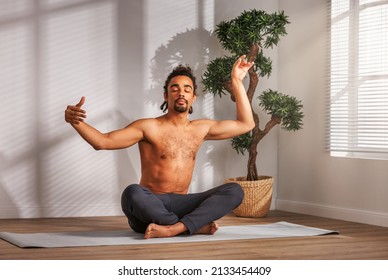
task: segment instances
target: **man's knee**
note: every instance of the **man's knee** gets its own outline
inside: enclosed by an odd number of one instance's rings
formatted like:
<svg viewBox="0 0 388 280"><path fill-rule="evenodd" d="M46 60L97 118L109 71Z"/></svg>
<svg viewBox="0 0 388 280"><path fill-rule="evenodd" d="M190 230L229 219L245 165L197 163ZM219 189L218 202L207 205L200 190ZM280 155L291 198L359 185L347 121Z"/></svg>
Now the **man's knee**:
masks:
<svg viewBox="0 0 388 280"><path fill-rule="evenodd" d="M173 213L167 210L166 207L160 197L158 197L152 193L149 189L137 184L132 184L126 188L123 192L122 197L122 210L130 220L131 227L138 231L142 231L144 229L139 229L132 223L133 217L134 217L144 225L148 225L150 223L155 223L161 225L169 225L174 224L179 221L178 217Z"/></svg>
<svg viewBox="0 0 388 280"><path fill-rule="evenodd" d="M128 222L130 226L135 232L144 233L149 223L145 223L138 219L135 214L134 208L136 208L136 197L143 191L143 187L137 184L132 184L125 188L122 194L121 201L122 210L127 217L128 218Z"/></svg>
<svg viewBox="0 0 388 280"><path fill-rule="evenodd" d="M128 210L128 207L133 203L135 198L142 192L144 191L142 186L141 186L137 184L132 184L127 187L124 190L121 197L121 203L123 211Z"/></svg>
<svg viewBox="0 0 388 280"><path fill-rule="evenodd" d="M137 184L132 184L128 186L124 189L122 196L129 197L131 197L139 193L139 192L143 192L143 187L141 185Z"/></svg>
<svg viewBox="0 0 388 280"><path fill-rule="evenodd" d="M127 217L129 218L131 227L138 231L136 226L134 226L132 222L135 220L138 220L144 223L148 224L149 220L144 217L148 217L149 213L148 209L152 209L152 207L149 207L149 201L146 200L144 195L147 195L148 190L142 186L138 184L132 184L127 187L124 190L121 197L121 202L122 210Z"/></svg>
<svg viewBox="0 0 388 280"><path fill-rule="evenodd" d="M224 191L231 196L236 206L240 205L243 200L244 196L244 193L242 187L237 183L233 182L229 182L224 185Z"/></svg>

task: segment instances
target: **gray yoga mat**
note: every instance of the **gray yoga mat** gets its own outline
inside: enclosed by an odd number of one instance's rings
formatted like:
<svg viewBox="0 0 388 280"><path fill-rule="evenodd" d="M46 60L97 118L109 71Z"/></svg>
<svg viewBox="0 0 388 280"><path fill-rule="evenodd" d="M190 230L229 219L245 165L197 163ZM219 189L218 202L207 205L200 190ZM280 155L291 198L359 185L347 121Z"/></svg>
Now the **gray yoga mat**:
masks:
<svg viewBox="0 0 388 280"><path fill-rule="evenodd" d="M22 233L24 234L5 232L0 232L0 237L5 240L13 244L22 248L41 247L45 248L66 247L89 246L118 245L140 245L170 243L195 242L202 242L249 239L299 237L325 235L339 232L323 229L310 227L284 222L277 222L277 223L254 225L230 226L223 226L213 235L204 235L200 234L194 235L183 235L167 238L160 238L144 239L142 234L136 233L130 230L100 231L74 232L44 233Z"/></svg>

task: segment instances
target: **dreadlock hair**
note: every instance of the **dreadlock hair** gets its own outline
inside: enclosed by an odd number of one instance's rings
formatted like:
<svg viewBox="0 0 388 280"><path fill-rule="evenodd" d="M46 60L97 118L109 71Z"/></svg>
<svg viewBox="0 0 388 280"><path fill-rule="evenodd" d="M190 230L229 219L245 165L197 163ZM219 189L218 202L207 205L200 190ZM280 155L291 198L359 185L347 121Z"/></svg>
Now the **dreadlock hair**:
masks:
<svg viewBox="0 0 388 280"><path fill-rule="evenodd" d="M194 95L196 95L196 91L197 87L196 83L196 79L191 68L187 65L185 66L181 64L176 67L173 70L169 75L166 80L163 89L164 87L164 94L167 95L168 93L168 85L172 78L176 77L177 76L185 76L191 79L193 83L194 87ZM161 104L160 109L165 113L168 108L168 102L164 101L162 105ZM189 109L189 114L193 114L193 109L191 106Z"/></svg>

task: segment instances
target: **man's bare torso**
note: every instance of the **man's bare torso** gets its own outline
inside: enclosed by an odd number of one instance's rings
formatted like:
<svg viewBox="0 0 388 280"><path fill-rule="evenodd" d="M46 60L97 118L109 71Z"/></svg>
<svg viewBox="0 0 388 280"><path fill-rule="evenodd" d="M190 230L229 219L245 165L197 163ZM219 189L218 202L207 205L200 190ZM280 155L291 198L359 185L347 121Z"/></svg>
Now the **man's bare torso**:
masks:
<svg viewBox="0 0 388 280"><path fill-rule="evenodd" d="M188 119L185 125L177 126L167 120L163 117L155 119L150 119L144 120L146 128L144 138L139 144L139 148L141 160L141 166L142 170L140 184L150 189L155 193L187 193L191 181L197 153L207 133L206 121L199 120L191 122Z"/></svg>

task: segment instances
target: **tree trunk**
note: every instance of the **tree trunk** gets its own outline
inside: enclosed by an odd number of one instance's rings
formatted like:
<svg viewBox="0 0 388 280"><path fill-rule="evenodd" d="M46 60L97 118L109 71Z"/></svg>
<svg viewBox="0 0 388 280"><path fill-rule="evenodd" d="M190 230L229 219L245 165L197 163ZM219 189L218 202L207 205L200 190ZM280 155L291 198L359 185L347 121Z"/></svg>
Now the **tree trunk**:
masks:
<svg viewBox="0 0 388 280"><path fill-rule="evenodd" d="M254 181L258 180L258 174L256 162L258 153L257 151L257 147L262 138L276 125L280 123L281 119L277 117L272 116L271 120L267 123L264 130L260 130L260 122L258 114L254 112L252 104L253 99L259 80L258 76L253 67L251 67L248 72L249 78L249 85L247 91L247 96L251 105L253 117L255 122L255 126L252 132L252 142L249 148L249 157L247 167L248 172L246 178L247 181ZM248 57L249 61L254 61L258 54L260 48L257 44L251 45L250 51ZM231 94L231 98L235 103L235 100L230 81L225 84L226 90Z"/></svg>
<svg viewBox="0 0 388 280"><path fill-rule="evenodd" d="M248 171L247 177L247 181L254 181L258 180L258 171L256 163L258 152L258 148L257 150L258 145L261 140L265 135L261 130L260 130L258 121L259 119L257 115L256 113L253 115L256 115L254 118L256 123L256 125L252 132L252 141L248 151L249 152L249 156L247 169Z"/></svg>
<svg viewBox="0 0 388 280"><path fill-rule="evenodd" d="M253 117L255 122L255 126L252 132L252 142L250 147L248 151L249 155L248 163L247 168L248 173L247 174L247 181L252 181L257 180L258 176L257 168L256 164L257 154L257 146L261 139L259 135L260 135L260 127L259 129L260 122L258 114L254 112L252 104L255 91L259 82L258 75L254 70L252 66L248 71L249 79L249 84L248 88L247 93L248 98L251 105ZM258 45L252 45L249 54L249 61L254 61L258 53L259 49Z"/></svg>
<svg viewBox="0 0 388 280"><path fill-rule="evenodd" d="M258 174L256 162L258 153L257 151L257 147L260 140L258 136L259 131L258 127L255 127L253 132L252 133L252 142L248 151L249 153L248 163L247 168L248 171L246 179L248 181L253 181L258 180Z"/></svg>
<svg viewBox="0 0 388 280"><path fill-rule="evenodd" d="M248 173L246 179L246 181L253 181L257 180L258 176L256 163L257 155L257 151L253 152L254 153L249 152L248 167L247 165Z"/></svg>
<svg viewBox="0 0 388 280"><path fill-rule="evenodd" d="M272 128L278 124L280 124L281 120L279 117L273 116L272 115L271 119L266 125L264 130L260 130L260 129L257 122L256 125L252 132L252 142L250 146L249 151L248 167L247 181L254 181L258 180L258 174L256 162L257 157L258 153L257 151L257 147L259 143L265 135L267 135ZM256 123L256 119L255 117L255 121ZM256 115L258 114L253 114ZM257 119L258 121L258 116Z"/></svg>

